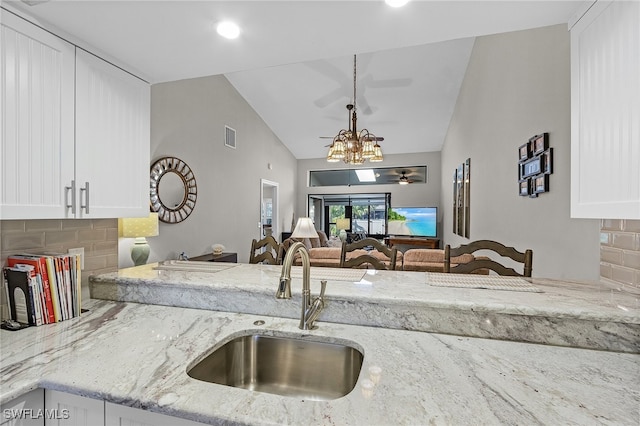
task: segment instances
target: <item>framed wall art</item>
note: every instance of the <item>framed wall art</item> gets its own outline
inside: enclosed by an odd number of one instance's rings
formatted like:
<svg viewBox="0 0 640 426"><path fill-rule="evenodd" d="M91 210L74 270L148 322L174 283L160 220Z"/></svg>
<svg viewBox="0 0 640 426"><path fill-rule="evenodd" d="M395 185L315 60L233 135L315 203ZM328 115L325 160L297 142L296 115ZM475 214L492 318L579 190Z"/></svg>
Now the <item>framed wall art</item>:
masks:
<svg viewBox="0 0 640 426"><path fill-rule="evenodd" d="M519 194L522 196L529 196L531 192L530 191L530 180L528 179L524 179L519 182L520 186L520 190Z"/></svg>
<svg viewBox="0 0 640 426"><path fill-rule="evenodd" d="M545 174L544 174L537 176L533 181L533 192L534 194L538 194L546 192L548 192L549 186L549 175Z"/></svg>
<svg viewBox="0 0 640 426"><path fill-rule="evenodd" d="M470 232L470 158L463 162L454 170L453 181L453 232L458 235L469 238Z"/></svg>
<svg viewBox="0 0 640 426"><path fill-rule="evenodd" d="M464 168L464 238L470 238L470 175L470 157L465 161Z"/></svg>
<svg viewBox="0 0 640 426"><path fill-rule="evenodd" d="M549 175L553 173L553 149L549 147L549 138L548 133L544 133L531 137L525 144L518 146L518 175L519 195L534 198L541 194L549 191Z"/></svg>
<svg viewBox="0 0 640 426"><path fill-rule="evenodd" d="M532 155L535 156L540 154L544 152L548 147L548 133L542 133L544 134L534 136L530 141L532 145Z"/></svg>

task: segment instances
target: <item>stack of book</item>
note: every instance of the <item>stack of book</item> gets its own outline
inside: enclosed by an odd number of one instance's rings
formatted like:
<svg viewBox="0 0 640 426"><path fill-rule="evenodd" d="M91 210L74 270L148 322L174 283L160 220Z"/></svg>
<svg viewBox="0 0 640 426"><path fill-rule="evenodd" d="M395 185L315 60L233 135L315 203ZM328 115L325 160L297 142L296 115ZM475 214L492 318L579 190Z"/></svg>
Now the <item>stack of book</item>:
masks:
<svg viewBox="0 0 640 426"><path fill-rule="evenodd" d="M22 323L36 326L58 322L79 316L81 311L81 289L80 256L66 254L54 255L20 254L8 256L3 273L6 283L11 319Z"/></svg>

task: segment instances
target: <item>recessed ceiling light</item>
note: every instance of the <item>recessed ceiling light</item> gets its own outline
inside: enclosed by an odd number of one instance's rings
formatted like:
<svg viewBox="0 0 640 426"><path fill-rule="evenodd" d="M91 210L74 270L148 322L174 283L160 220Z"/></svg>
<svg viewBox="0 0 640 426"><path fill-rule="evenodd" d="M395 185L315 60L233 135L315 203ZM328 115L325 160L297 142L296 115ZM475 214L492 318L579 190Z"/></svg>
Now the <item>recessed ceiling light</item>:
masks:
<svg viewBox="0 0 640 426"><path fill-rule="evenodd" d="M408 0L385 0L385 3L390 6L393 7L401 7L405 5L410 1Z"/></svg>
<svg viewBox="0 0 640 426"><path fill-rule="evenodd" d="M218 24L216 29L217 29L218 34L228 39L234 39L238 37L240 32L239 27L234 23L229 21L225 21Z"/></svg>

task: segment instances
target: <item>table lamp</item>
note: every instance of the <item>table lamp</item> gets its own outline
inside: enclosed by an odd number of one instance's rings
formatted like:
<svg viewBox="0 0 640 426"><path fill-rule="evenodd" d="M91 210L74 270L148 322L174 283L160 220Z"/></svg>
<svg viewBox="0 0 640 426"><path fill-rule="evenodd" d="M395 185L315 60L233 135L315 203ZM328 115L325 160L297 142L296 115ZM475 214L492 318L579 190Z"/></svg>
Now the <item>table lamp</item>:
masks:
<svg viewBox="0 0 640 426"><path fill-rule="evenodd" d="M312 219L308 217L302 217L298 219L298 220L294 230L292 234L291 233L291 238L318 238L318 234L313 223Z"/></svg>
<svg viewBox="0 0 640 426"><path fill-rule="evenodd" d="M134 218L125 218L121 219L122 237L129 238L135 238L134 244L131 248L131 257L135 266L143 265L147 262L150 252L150 248L145 237L151 237L159 235L158 224L158 213L150 213L148 217Z"/></svg>
<svg viewBox="0 0 640 426"><path fill-rule="evenodd" d="M339 231L339 237L342 242L344 242L345 241L347 237L346 230L350 228L351 224L350 223L350 219L348 218L340 218L336 220L336 227Z"/></svg>

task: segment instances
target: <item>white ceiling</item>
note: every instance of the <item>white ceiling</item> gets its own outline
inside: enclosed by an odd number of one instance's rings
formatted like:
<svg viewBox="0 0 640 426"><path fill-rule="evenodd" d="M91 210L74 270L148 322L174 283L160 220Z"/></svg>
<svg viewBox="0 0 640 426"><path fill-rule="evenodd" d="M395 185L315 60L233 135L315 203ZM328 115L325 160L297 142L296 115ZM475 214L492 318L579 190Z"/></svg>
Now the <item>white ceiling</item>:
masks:
<svg viewBox="0 0 640 426"><path fill-rule="evenodd" d="M401 9L390 8L382 1L299 0L295 1L157 1L53 0L32 6L15 1L2 1L31 15L44 24L63 29L75 43L81 40L153 83L220 74L224 74L297 158L318 158L326 155L325 145L331 141L319 136L332 136L348 125L345 105L352 101L353 54L358 54L358 81L357 88L358 126L386 139L381 143L384 153L408 153L440 150L466 69L475 36L567 23L583 1L448 1L414 0ZM215 23L228 19L239 23L242 32L237 40L225 40L215 33Z"/></svg>

